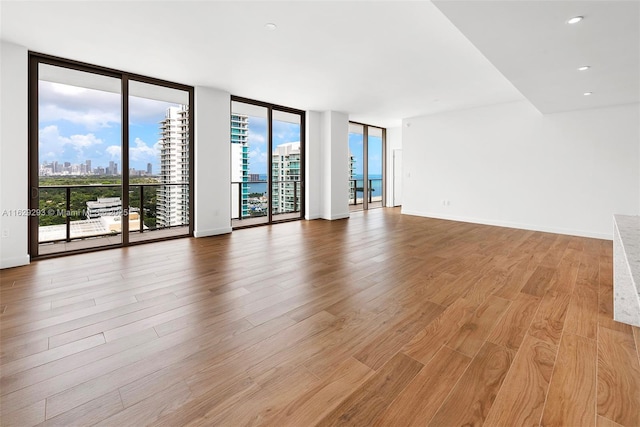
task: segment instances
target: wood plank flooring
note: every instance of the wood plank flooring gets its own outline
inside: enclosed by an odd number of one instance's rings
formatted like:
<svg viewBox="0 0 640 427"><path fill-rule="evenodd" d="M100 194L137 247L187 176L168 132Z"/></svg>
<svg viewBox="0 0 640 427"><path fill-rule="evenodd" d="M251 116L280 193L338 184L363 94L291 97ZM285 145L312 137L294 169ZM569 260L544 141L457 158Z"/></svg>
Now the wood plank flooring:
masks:
<svg viewBox="0 0 640 427"><path fill-rule="evenodd" d="M407 216L392 208L353 213L351 219L338 221L302 221L235 231L229 235L197 239L184 239L41 261L0 272L0 424L4 426L258 426L458 426L467 425L516 426L640 426L640 330L612 320L612 243L608 241Z"/></svg>

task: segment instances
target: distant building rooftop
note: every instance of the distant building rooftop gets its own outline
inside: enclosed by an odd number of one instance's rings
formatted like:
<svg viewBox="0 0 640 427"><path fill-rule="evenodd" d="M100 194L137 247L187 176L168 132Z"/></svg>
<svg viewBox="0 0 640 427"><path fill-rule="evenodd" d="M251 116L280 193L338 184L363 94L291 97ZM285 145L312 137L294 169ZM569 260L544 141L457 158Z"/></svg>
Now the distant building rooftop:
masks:
<svg viewBox="0 0 640 427"><path fill-rule="evenodd" d="M70 226L70 235L72 239L94 237L119 233L121 232L120 216L102 216L102 217L90 219L71 221ZM66 239L66 224L46 226L39 227L39 242L46 242L57 241ZM139 213L131 213L129 216L129 231L140 231ZM149 229L146 225L143 229Z"/></svg>

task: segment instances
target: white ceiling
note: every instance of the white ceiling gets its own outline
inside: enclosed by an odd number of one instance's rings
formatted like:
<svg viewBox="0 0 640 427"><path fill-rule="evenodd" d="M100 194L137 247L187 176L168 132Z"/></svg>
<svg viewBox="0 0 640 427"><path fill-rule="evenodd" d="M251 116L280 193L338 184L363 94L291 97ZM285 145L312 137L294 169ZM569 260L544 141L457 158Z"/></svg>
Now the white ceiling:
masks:
<svg viewBox="0 0 640 427"><path fill-rule="evenodd" d="M557 1L435 1L436 5L491 62L543 113L549 113L640 102L640 1ZM571 26L565 22L573 16L583 16L585 20ZM592 66L588 71L580 72L576 69L584 65ZM583 96L584 92L593 92L592 96Z"/></svg>
<svg viewBox="0 0 640 427"><path fill-rule="evenodd" d="M588 78L576 75L574 63L563 54L577 46L593 66L588 77L594 80L588 89L594 92L589 102L600 102L606 95L609 103L638 102L638 22L625 16L630 7L606 7L611 1L566 2L591 7L577 11L587 16L580 31L599 25L587 38L563 36L570 8L562 2L547 2L539 9L530 2L438 2L437 7L429 1L125 1L1 1L1 38L35 51L196 86L203 85L222 89L236 95L307 110L334 110L349 113L351 119L381 126L397 126L402 118L523 99L522 91L541 111L593 107L581 98L570 105L566 91L576 92L567 85L576 84L581 97L582 87L572 80ZM270 32L263 27L267 22L277 23L278 29ZM504 23L499 17L521 17L521 21ZM615 66L604 62L607 51ZM537 58L536 67L530 68L530 57Z"/></svg>

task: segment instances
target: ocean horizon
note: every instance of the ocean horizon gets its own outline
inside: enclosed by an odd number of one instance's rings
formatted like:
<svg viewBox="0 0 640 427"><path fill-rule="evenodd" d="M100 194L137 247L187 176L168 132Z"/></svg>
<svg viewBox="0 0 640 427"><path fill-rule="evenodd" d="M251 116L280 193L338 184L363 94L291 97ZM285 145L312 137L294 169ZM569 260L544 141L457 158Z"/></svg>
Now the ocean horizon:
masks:
<svg viewBox="0 0 640 427"><path fill-rule="evenodd" d="M372 181L372 197L382 196L382 175L370 175L369 179ZM248 182L249 193L267 194L267 182ZM363 187L363 175L355 175L354 178L356 181L356 185L359 189ZM266 181L268 178L264 175L260 175L259 177L261 181ZM358 191L358 196L362 198L362 193Z"/></svg>

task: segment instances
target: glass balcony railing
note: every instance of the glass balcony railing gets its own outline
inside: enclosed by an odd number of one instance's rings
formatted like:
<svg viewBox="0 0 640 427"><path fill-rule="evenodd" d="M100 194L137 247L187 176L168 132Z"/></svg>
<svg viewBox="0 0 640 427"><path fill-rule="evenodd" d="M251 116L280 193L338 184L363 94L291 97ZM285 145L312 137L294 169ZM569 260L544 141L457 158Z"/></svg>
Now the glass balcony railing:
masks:
<svg viewBox="0 0 640 427"><path fill-rule="evenodd" d="M364 179L349 179L349 205L358 205L363 204L364 198ZM368 191L367 200L369 204L382 201L382 188L383 182L381 178L376 179L368 179Z"/></svg>
<svg viewBox="0 0 640 427"><path fill-rule="evenodd" d="M189 185L182 183L141 183L129 185L129 208L122 210L122 186L118 184L100 184L39 186L39 243L50 243L122 234L122 219L128 218L128 232L145 232L189 225Z"/></svg>
<svg viewBox="0 0 640 427"><path fill-rule="evenodd" d="M277 180L265 181L237 182L231 182L232 208L232 220L239 221L248 219L268 216L270 207L268 189L270 184L272 188L271 194L272 194L271 206L273 218L276 221L275 215L295 213L299 213L301 209L301 181L291 181ZM281 186L284 191L282 194L279 190Z"/></svg>

